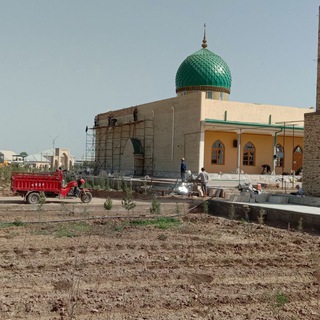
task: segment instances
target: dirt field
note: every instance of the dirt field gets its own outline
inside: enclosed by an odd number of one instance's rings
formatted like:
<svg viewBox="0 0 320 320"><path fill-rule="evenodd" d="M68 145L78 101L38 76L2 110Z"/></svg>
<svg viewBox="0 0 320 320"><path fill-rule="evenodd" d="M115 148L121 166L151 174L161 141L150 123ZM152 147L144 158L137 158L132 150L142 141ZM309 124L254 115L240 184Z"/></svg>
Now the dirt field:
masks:
<svg viewBox="0 0 320 320"><path fill-rule="evenodd" d="M120 201L114 201L114 206L109 213L105 210L101 201L91 205L82 205L74 203L51 203L41 206L26 205L11 199L0 203L0 216L1 270L0 319L198 319L281 319L285 320L320 319L320 237L314 235L277 229L261 225L219 218L202 213L188 213L189 204L174 201L163 205L161 214L168 218L156 219L154 214L150 221L148 212L151 201L137 203L133 213L122 209Z"/></svg>

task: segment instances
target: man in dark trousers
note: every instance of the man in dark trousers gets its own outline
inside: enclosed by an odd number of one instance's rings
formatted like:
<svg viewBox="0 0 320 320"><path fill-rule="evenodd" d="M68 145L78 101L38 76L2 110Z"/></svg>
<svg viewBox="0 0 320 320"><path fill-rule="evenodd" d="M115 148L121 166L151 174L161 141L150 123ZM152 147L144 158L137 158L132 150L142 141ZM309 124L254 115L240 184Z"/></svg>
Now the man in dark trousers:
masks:
<svg viewBox="0 0 320 320"><path fill-rule="evenodd" d="M207 195L207 185L209 177L207 171L206 173L205 168L201 168L201 171L197 177L197 179L199 179L201 183L201 188L203 195L201 196L206 197Z"/></svg>
<svg viewBox="0 0 320 320"><path fill-rule="evenodd" d="M181 160L181 164L180 168L181 176L182 181L185 181L186 169L186 165L185 160L183 157Z"/></svg>

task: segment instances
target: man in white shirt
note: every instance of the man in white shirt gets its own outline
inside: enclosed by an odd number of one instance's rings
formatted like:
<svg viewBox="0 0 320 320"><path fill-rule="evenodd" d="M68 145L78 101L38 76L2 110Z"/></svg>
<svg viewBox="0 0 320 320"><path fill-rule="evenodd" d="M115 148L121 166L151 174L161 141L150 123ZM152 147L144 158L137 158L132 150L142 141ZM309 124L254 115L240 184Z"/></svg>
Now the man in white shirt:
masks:
<svg viewBox="0 0 320 320"><path fill-rule="evenodd" d="M200 179L201 183L201 189L203 193L203 197L207 196L207 185L209 177L207 171L206 173L205 168L201 168L201 171L197 177L197 179Z"/></svg>

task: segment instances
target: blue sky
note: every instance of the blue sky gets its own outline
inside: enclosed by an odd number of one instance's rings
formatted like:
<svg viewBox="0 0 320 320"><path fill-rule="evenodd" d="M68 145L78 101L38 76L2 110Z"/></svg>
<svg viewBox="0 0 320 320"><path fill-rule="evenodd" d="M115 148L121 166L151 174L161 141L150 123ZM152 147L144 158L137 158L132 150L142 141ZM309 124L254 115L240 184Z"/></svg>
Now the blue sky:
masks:
<svg viewBox="0 0 320 320"><path fill-rule="evenodd" d="M319 1L311 0L193 0L85 0L0 0L0 92L1 130L0 149L34 153L51 148L54 140L56 147L70 148L71 152L79 159L85 155L86 143L85 127L93 125L94 116L102 112L168 98L175 97L175 75L179 66L186 57L200 49L203 36L203 23L207 26L208 49L221 56L227 62L232 74L232 84L230 100L302 107L315 107Z"/></svg>

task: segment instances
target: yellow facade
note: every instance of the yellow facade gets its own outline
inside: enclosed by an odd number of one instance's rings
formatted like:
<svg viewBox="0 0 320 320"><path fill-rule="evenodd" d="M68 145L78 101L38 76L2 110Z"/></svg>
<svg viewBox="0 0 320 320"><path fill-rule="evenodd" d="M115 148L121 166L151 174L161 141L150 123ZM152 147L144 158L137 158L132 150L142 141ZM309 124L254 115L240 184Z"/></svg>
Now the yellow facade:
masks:
<svg viewBox="0 0 320 320"><path fill-rule="evenodd" d="M207 131L205 137L204 165L208 172L218 172L227 173L236 172L236 168L238 168L238 137L236 133L232 132ZM248 174L256 174L262 172L262 165L269 164L272 168L274 160L274 136L266 135L244 133L241 137L241 143L242 147L250 141L255 147L255 156L254 165L243 165L243 147L240 151L240 170ZM276 143L284 147L284 158L283 165L275 163L275 174L291 173L291 170L297 171L302 165L302 156L292 151L299 147L303 150L303 137L298 137L282 136L277 136ZM225 158L222 164L212 164L212 147L215 141L220 140L225 148Z"/></svg>

